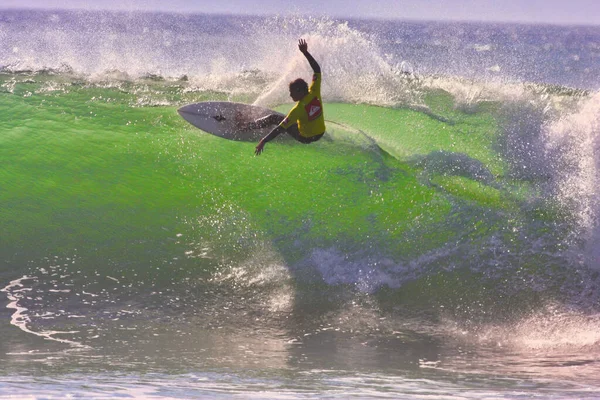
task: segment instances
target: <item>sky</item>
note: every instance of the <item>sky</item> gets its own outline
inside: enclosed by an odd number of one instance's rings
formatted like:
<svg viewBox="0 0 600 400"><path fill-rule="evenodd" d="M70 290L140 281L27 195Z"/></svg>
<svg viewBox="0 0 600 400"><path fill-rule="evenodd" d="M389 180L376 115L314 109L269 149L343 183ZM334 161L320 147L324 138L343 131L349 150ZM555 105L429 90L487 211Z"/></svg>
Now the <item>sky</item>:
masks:
<svg viewBox="0 0 600 400"><path fill-rule="evenodd" d="M305 14L317 16L326 15L338 18L374 18L420 20L442 20L537 23L571 25L600 25L600 0L299 0L293 1L285 0L142 0L0 0L0 8L38 8L87 9L91 10L106 9L132 11L138 10L149 11L163 11L185 13L258 14Z"/></svg>

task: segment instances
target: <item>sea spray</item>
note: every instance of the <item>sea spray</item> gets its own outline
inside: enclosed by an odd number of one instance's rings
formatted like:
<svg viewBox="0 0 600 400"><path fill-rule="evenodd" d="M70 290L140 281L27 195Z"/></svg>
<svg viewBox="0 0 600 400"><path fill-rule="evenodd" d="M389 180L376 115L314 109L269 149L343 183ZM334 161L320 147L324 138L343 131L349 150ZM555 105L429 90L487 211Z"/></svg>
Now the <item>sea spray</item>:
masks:
<svg viewBox="0 0 600 400"><path fill-rule="evenodd" d="M557 198L571 211L577 222L577 226L581 229L577 231L576 235L584 240L587 257L586 263L596 270L600 265L598 245L600 227L600 199L598 191L599 184L600 152L600 94L596 93L589 97L582 99L579 107L572 112L565 113L560 119L548 123L545 127L546 140L548 154L560 154L559 160L561 168L556 171L554 178L557 184L556 193Z"/></svg>

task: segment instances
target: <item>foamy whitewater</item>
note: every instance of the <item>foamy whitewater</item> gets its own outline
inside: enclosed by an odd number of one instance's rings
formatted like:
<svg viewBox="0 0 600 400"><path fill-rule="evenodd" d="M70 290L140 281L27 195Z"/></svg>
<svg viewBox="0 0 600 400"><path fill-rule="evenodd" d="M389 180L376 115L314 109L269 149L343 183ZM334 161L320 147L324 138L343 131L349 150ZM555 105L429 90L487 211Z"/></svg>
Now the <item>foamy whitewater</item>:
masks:
<svg viewBox="0 0 600 400"><path fill-rule="evenodd" d="M257 17L132 13L0 10L0 310L0 399L103 398L325 398L486 399L511 398L593 399L600 390L600 142L600 27L349 20L303 17ZM312 71L296 45L302 36L322 68L327 135L309 146L281 138L268 144L260 157L253 156L255 143L227 141L196 129L177 116L177 107L205 100L245 102L287 112L291 106L286 84L297 77L309 79Z"/></svg>

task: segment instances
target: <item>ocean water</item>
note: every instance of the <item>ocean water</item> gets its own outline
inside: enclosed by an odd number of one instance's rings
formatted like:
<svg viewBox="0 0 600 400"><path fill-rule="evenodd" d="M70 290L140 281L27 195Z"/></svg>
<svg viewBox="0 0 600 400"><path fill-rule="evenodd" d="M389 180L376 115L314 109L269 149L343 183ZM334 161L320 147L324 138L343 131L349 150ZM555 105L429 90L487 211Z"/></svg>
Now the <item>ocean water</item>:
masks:
<svg viewBox="0 0 600 400"><path fill-rule="evenodd" d="M28 399L349 398L482 399L515 398L573 399L597 398L600 387L600 93L600 27L575 27L349 20L301 17L255 17L130 13L0 10L0 319L0 398ZM316 144L304 145L282 138L268 144L260 158L253 155L255 143L227 141L195 129L176 114L179 106L205 100L240 101L286 112L291 106L286 83L299 76L310 77L309 65L295 46L301 36L322 67L327 136Z"/></svg>

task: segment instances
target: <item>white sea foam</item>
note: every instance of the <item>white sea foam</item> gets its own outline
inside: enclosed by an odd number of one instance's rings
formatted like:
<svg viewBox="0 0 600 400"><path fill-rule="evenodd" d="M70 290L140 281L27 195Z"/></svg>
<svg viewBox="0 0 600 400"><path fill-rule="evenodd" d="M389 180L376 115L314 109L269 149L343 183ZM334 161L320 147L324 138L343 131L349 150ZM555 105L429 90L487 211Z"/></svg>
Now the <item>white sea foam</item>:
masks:
<svg viewBox="0 0 600 400"><path fill-rule="evenodd" d="M6 307L14 310L11 319L11 324L26 333L44 338L44 339L69 345L78 348L85 348L88 347L76 341L55 337L59 335L78 333L76 331L61 331L39 330L35 330L29 327L33 322L28 309L20 303L32 289L26 285L27 281L36 281L37 277L24 276L20 278L12 281L0 291L5 293L10 302Z"/></svg>
<svg viewBox="0 0 600 400"><path fill-rule="evenodd" d="M600 268L600 116L600 92L582 100L580 105L574 112L566 114L559 119L548 123L545 128L547 148L549 153L558 153L565 168L556 172L554 178L557 182L557 195L560 200L576 217L587 239L587 262L596 268Z"/></svg>

